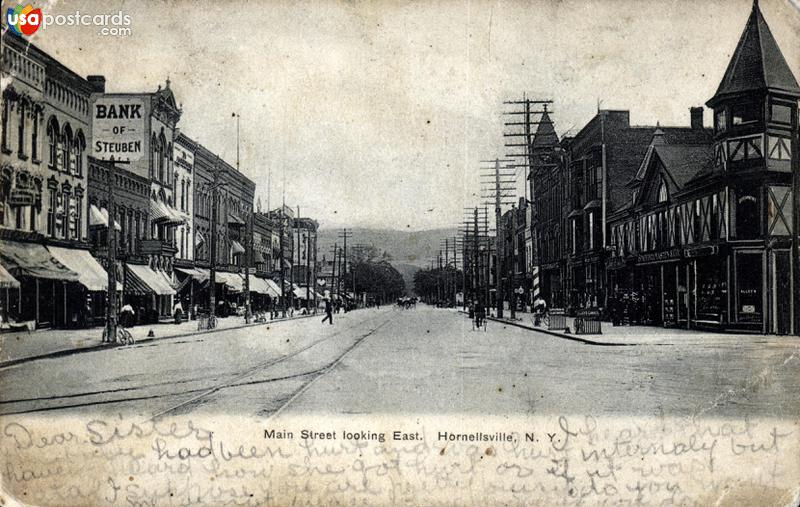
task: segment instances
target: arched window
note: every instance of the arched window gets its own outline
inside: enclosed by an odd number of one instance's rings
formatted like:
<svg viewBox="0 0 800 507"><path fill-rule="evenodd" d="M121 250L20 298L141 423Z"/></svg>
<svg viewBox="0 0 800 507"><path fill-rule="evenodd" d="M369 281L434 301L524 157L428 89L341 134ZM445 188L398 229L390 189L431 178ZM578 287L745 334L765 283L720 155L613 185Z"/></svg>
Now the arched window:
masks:
<svg viewBox="0 0 800 507"><path fill-rule="evenodd" d="M667 187L665 181L662 180L659 187L658 194L658 202L667 202L668 198L668 192Z"/></svg>
<svg viewBox="0 0 800 507"><path fill-rule="evenodd" d="M19 114L18 133L18 155L22 158L25 154L25 123L26 109L28 105L25 100L19 100L18 103Z"/></svg>
<svg viewBox="0 0 800 507"><path fill-rule="evenodd" d="M154 133L151 137L150 148L150 154L149 152L150 160L149 166L150 168L149 175L151 179L154 179L156 174L156 164L158 159L157 154L157 139Z"/></svg>
<svg viewBox="0 0 800 507"><path fill-rule="evenodd" d="M8 127L9 123L10 103L10 98L4 95L2 98L2 139L0 143L0 148L1 146L3 152L8 150Z"/></svg>
<svg viewBox="0 0 800 507"><path fill-rule="evenodd" d="M158 167L158 181L163 183L166 177L165 172L165 153L166 141L163 132L159 137L157 145Z"/></svg>
<svg viewBox="0 0 800 507"><path fill-rule="evenodd" d="M172 163L171 165L172 157L172 143L165 144L166 147L164 155L164 164L167 178L166 183L168 185L173 185Z"/></svg>
<svg viewBox="0 0 800 507"><path fill-rule="evenodd" d="M38 143L39 141L39 111L37 106L32 109L32 123L31 146L31 156L33 161L38 161L39 157Z"/></svg>
<svg viewBox="0 0 800 507"><path fill-rule="evenodd" d="M84 136L81 130L78 131L75 137L73 150L75 159L75 171L74 171L77 176L82 176L83 170L83 157L86 145Z"/></svg>
<svg viewBox="0 0 800 507"><path fill-rule="evenodd" d="M75 168L74 151L72 150L73 136L72 130L68 122L63 126L62 137L62 141L61 145L62 153L63 170L69 173L73 173Z"/></svg>
<svg viewBox="0 0 800 507"><path fill-rule="evenodd" d="M55 117L51 117L48 123L47 130L49 149L49 165L51 169L58 170L60 165L60 131L58 123Z"/></svg>

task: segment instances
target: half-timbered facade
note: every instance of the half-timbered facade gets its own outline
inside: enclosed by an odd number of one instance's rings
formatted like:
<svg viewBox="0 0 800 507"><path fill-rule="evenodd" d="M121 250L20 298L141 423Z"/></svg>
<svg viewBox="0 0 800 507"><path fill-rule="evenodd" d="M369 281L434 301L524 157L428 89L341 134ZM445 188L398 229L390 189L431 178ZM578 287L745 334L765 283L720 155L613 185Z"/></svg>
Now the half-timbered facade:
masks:
<svg viewBox="0 0 800 507"><path fill-rule="evenodd" d="M692 328L708 326L783 334L796 333L797 302L794 296L792 238L797 209L792 189L797 173L798 118L797 109L800 89L756 3L717 92L707 103L714 113L714 139L708 143L666 143L662 130L657 130L636 176L630 183L633 194L630 204L613 214L611 226L613 254L608 263L612 288L643 301L643 320L649 323Z"/></svg>

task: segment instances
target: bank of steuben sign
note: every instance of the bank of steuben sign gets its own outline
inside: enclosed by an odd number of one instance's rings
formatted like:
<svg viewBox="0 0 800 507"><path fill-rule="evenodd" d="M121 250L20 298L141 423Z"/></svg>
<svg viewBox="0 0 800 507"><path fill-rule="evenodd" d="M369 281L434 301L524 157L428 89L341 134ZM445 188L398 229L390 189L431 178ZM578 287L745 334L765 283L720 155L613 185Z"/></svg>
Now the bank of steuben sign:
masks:
<svg viewBox="0 0 800 507"><path fill-rule="evenodd" d="M99 97L93 105L92 116L93 144L92 149L94 157L103 160L111 160L136 161L142 157L144 144L144 101L138 97L112 97Z"/></svg>

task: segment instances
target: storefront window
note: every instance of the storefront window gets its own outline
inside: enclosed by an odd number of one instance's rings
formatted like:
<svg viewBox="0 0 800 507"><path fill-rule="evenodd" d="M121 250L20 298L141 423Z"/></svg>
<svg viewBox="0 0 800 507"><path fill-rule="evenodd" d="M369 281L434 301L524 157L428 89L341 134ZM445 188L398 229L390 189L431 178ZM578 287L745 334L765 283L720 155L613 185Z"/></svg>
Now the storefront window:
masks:
<svg viewBox="0 0 800 507"><path fill-rule="evenodd" d="M760 235L759 216L759 205L757 193L743 193L738 196L736 208L736 235L738 239L752 239L756 238Z"/></svg>
<svg viewBox="0 0 800 507"><path fill-rule="evenodd" d="M736 309L738 322L761 323L763 318L762 295L762 253L737 253L736 258Z"/></svg>
<svg viewBox="0 0 800 507"><path fill-rule="evenodd" d="M726 262L716 257L697 259L697 286L698 290L697 315L697 320L727 321L727 289Z"/></svg>

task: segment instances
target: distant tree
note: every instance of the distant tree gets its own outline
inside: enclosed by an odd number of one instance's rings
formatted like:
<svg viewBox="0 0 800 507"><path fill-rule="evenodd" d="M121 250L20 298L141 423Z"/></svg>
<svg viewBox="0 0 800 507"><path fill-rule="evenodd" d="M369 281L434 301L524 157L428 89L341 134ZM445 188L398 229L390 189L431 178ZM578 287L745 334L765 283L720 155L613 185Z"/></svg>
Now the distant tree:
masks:
<svg viewBox="0 0 800 507"><path fill-rule="evenodd" d="M354 258L344 284L349 292L367 293L369 297L373 297L384 302L396 299L405 293L405 283L401 274L386 260L381 256L381 260L375 260L379 255L377 249L369 250L365 247L364 254ZM353 285L355 282L355 291Z"/></svg>

